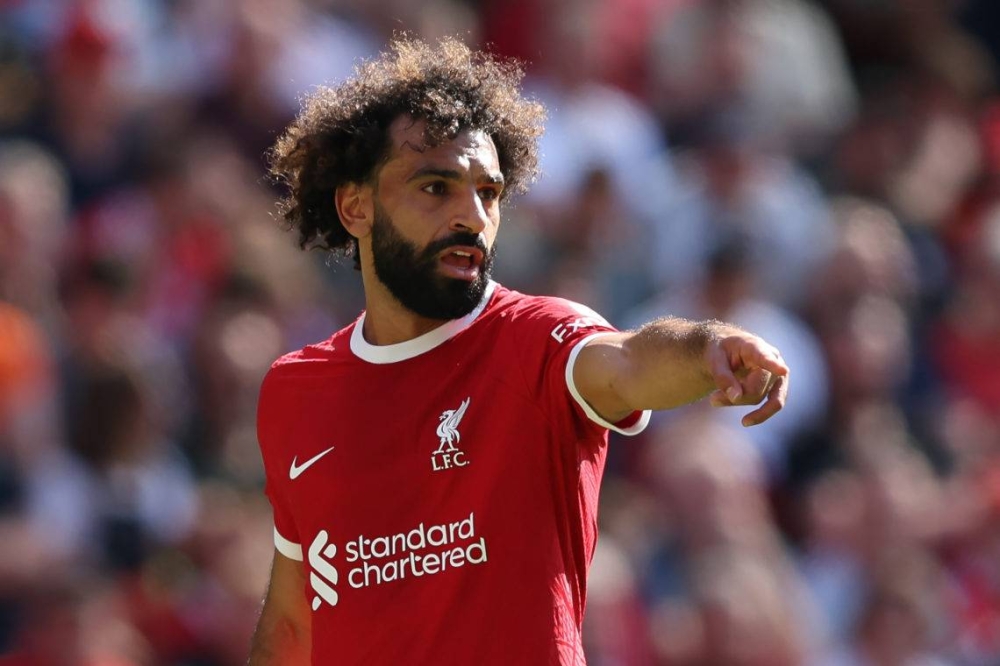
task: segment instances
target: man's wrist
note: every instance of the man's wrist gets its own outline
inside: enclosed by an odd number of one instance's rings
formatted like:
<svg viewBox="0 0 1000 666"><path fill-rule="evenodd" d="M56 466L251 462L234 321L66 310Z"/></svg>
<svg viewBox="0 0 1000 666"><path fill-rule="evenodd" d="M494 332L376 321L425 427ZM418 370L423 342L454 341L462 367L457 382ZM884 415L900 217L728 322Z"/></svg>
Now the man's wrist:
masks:
<svg viewBox="0 0 1000 666"><path fill-rule="evenodd" d="M717 320L712 319L699 322L696 326L695 336L700 346L700 357L702 361L701 371L704 378L714 386L714 380L712 370L712 357L716 348L721 346L722 342L731 337L746 334L743 330L730 324Z"/></svg>

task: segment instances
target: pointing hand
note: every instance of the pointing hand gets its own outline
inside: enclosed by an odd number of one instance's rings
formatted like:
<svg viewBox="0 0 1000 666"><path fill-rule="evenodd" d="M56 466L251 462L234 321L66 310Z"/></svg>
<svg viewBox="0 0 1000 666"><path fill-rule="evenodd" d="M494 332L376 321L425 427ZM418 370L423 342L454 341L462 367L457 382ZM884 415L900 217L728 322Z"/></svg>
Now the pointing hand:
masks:
<svg viewBox="0 0 1000 666"><path fill-rule="evenodd" d="M764 422L776 413L784 406L787 394L789 369L777 349L755 336L748 333L739 332L710 343L705 353L709 369L717 389L709 395L710 404L717 407L765 404L743 416L742 424L747 427Z"/></svg>

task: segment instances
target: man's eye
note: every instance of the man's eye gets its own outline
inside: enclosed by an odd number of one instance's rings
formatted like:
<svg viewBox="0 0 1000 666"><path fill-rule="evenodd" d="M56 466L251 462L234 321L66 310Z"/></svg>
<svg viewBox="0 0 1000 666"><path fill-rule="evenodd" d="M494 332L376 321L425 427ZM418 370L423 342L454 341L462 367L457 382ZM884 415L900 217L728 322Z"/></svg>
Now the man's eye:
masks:
<svg viewBox="0 0 1000 666"><path fill-rule="evenodd" d="M500 195L499 189L491 187L480 189L479 194L480 198L487 201L492 201L498 199Z"/></svg>
<svg viewBox="0 0 1000 666"><path fill-rule="evenodd" d="M421 188L421 190L429 194L436 195L443 195L446 191L446 184L440 181L436 181L428 184Z"/></svg>

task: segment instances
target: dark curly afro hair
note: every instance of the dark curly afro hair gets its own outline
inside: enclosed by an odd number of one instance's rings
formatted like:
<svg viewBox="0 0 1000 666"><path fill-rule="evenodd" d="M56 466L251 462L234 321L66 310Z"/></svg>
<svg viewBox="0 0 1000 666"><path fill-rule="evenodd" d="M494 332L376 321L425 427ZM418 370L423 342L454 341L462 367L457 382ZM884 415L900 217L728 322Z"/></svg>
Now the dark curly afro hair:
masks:
<svg viewBox="0 0 1000 666"><path fill-rule="evenodd" d="M342 225L335 205L335 189L346 183L373 183L379 167L389 158L392 145L388 126L403 114L426 120L425 142L432 147L452 139L465 129L478 129L488 134L494 142L506 184L504 194L525 192L538 173L538 140L542 133L545 111L541 104L522 98L519 85L523 74L516 62L501 61L486 53L473 51L455 38L442 39L435 47L406 36L398 36L378 58L358 65L355 76L336 88L322 87L307 99L300 114L270 151L270 174L288 187L289 193L279 204L285 220L299 231L301 248L317 247L357 258L355 240Z"/></svg>

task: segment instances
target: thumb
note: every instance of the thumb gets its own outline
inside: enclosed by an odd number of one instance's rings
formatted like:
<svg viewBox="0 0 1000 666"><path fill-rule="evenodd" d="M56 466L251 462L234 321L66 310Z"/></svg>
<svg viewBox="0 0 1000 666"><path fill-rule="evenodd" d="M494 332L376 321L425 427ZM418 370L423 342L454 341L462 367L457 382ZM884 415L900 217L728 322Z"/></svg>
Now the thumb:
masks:
<svg viewBox="0 0 1000 666"><path fill-rule="evenodd" d="M741 385L730 367L727 356L718 344L714 344L709 348L708 359L709 369L716 387L722 391L733 402L739 399L743 393Z"/></svg>

